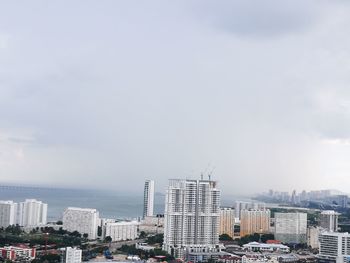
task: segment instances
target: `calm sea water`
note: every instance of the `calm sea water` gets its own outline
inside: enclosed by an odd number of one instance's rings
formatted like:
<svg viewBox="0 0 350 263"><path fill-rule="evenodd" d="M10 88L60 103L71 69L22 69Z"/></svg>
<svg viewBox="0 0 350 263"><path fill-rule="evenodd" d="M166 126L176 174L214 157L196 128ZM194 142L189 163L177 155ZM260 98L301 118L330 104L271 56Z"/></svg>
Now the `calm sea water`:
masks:
<svg viewBox="0 0 350 263"><path fill-rule="evenodd" d="M48 204L48 221L55 221L61 219L64 209L70 206L89 208L96 208L100 213L100 217L111 218L136 218L143 215L143 194L135 195L130 194L128 195L110 191L86 190L64 189L41 188L31 187L0 186L0 200L12 200L18 202L28 198L32 199L33 198L40 200ZM164 195L156 194L154 212L157 213L164 213Z"/></svg>
<svg viewBox="0 0 350 263"><path fill-rule="evenodd" d="M48 221L56 221L61 219L64 209L71 206L86 208L96 208L99 212L101 217L108 218L116 218L131 219L141 217L143 212L143 193L137 194L122 194L118 192L95 190L84 190L32 187L2 186L0 184L0 200L12 200L19 203L25 199L38 199L48 204ZM164 204L165 198L163 194L155 194L154 213L157 214L164 214ZM221 204L225 206L229 206L233 205L235 200L245 200L241 198L224 196L221 201Z"/></svg>

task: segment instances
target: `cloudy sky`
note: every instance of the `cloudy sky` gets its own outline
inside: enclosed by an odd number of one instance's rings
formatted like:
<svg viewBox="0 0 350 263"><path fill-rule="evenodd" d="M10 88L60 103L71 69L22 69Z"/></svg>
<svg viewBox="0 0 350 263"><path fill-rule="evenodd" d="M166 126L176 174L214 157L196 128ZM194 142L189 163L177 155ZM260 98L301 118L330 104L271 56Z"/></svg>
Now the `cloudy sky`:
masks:
<svg viewBox="0 0 350 263"><path fill-rule="evenodd" d="M332 188L350 192L350 3L346 1L246 1L96 1L11 1L0 3L0 183L115 189L117 191L141 191L145 178L155 179L157 190L162 192L169 178L198 178L201 172L213 170L213 178L219 181L225 194L252 193L269 189L292 190Z"/></svg>

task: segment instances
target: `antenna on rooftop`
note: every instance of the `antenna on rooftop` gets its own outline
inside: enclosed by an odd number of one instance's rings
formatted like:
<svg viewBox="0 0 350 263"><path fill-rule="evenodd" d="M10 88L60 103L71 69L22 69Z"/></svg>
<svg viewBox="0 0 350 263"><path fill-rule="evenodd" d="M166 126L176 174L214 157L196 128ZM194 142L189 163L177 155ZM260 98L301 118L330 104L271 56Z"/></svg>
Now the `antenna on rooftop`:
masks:
<svg viewBox="0 0 350 263"><path fill-rule="evenodd" d="M213 167L213 168L208 174L209 181L210 181L212 176L215 169L215 167Z"/></svg>

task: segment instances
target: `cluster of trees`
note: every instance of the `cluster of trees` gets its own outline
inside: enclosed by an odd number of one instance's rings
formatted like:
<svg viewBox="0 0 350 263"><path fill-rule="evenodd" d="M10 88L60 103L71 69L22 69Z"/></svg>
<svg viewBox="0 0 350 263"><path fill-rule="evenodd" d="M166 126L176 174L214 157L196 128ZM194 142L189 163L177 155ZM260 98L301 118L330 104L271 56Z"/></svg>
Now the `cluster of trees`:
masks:
<svg viewBox="0 0 350 263"><path fill-rule="evenodd" d="M55 245L56 247L77 246L81 246L82 238L80 233L76 231L72 232L67 231L62 229L56 230L51 227L38 227L33 229L30 233L25 233L18 224L4 228L0 228L0 246L11 245L19 243L27 243L31 245L45 245L47 239L47 244ZM85 235L84 238L88 238Z"/></svg>
<svg viewBox="0 0 350 263"><path fill-rule="evenodd" d="M247 235L241 238L238 242L239 246L240 244L241 246L250 242L259 242L261 238L261 241L262 243L266 243L267 240L274 240L274 235L272 234L262 234L260 238L260 234L256 233L255 233L251 235Z"/></svg>
<svg viewBox="0 0 350 263"><path fill-rule="evenodd" d="M164 234L158 234L156 235L155 235L147 237L146 242L151 245L156 244L162 244L164 240Z"/></svg>
<svg viewBox="0 0 350 263"><path fill-rule="evenodd" d="M257 233L253 233L255 234L245 236L241 238L237 242L238 245L242 245L241 246L250 242L258 242L261 240L262 243L266 243L268 239L269 240L273 240L274 239L274 235L272 234L263 234L260 236L261 235ZM232 237L227 234L223 234L219 236L219 240L222 241L231 241L233 240Z"/></svg>
<svg viewBox="0 0 350 263"><path fill-rule="evenodd" d="M60 263L61 261L61 257L60 255L52 254L47 254L49 255L45 255L38 257L31 262L33 263Z"/></svg>
<svg viewBox="0 0 350 263"><path fill-rule="evenodd" d="M126 253L124 254L136 255L143 259L147 260L149 258L157 256L165 256L165 261L174 260L174 257L173 257L165 251L159 248L155 248L154 250L146 251L139 249L136 248L135 245L124 245L118 250L120 251Z"/></svg>

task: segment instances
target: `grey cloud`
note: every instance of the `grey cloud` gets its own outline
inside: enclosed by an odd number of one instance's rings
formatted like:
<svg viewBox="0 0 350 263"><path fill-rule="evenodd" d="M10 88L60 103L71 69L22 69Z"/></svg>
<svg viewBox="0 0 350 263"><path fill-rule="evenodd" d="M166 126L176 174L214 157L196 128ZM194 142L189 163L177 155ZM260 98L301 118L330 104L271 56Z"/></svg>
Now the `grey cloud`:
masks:
<svg viewBox="0 0 350 263"><path fill-rule="evenodd" d="M36 183L64 185L68 177L72 183L82 183L86 187L95 187L96 178L110 181L110 188L121 187L127 190L142 189L143 178L154 177L161 192L169 178L182 177L199 175L209 162L216 167L214 178L219 180L225 193L252 192L271 187L283 189L325 187L317 177L328 178L330 172L339 179L349 168L345 159L341 171L338 161L345 150L338 145L329 156L329 145L323 144L322 138L346 136L348 112L338 106L350 96L345 89L348 85L349 51L346 44L349 40L343 29L348 28L349 18L335 7L328 10L316 3L286 2L287 6L271 1L250 2L246 1L224 2L219 5L217 1L194 6L186 1L180 3L152 2L136 7L128 1L122 2L106 1L104 6L93 1L63 2L51 6L33 5L31 13L16 4L10 4L6 13L0 8L0 22L7 22L6 31L11 37L8 48L0 50L0 134L5 133L17 143L0 142L1 154L0 176L5 174L18 182L29 177ZM35 138L30 144L15 138ZM131 185L123 179L127 177L136 184ZM327 98L328 91L332 91L337 95ZM337 180L331 180L334 188L338 188ZM18 12L21 19L13 19ZM77 12L82 5L84 12Z"/></svg>
<svg viewBox="0 0 350 263"><path fill-rule="evenodd" d="M215 1L202 1L202 8L196 7L196 14L204 21L231 34L243 37L256 37L269 38L275 36L284 36L292 33L303 32L309 29L319 17L322 4L314 1L278 1L274 0L262 1L232 1L226 0L219 3Z"/></svg>

